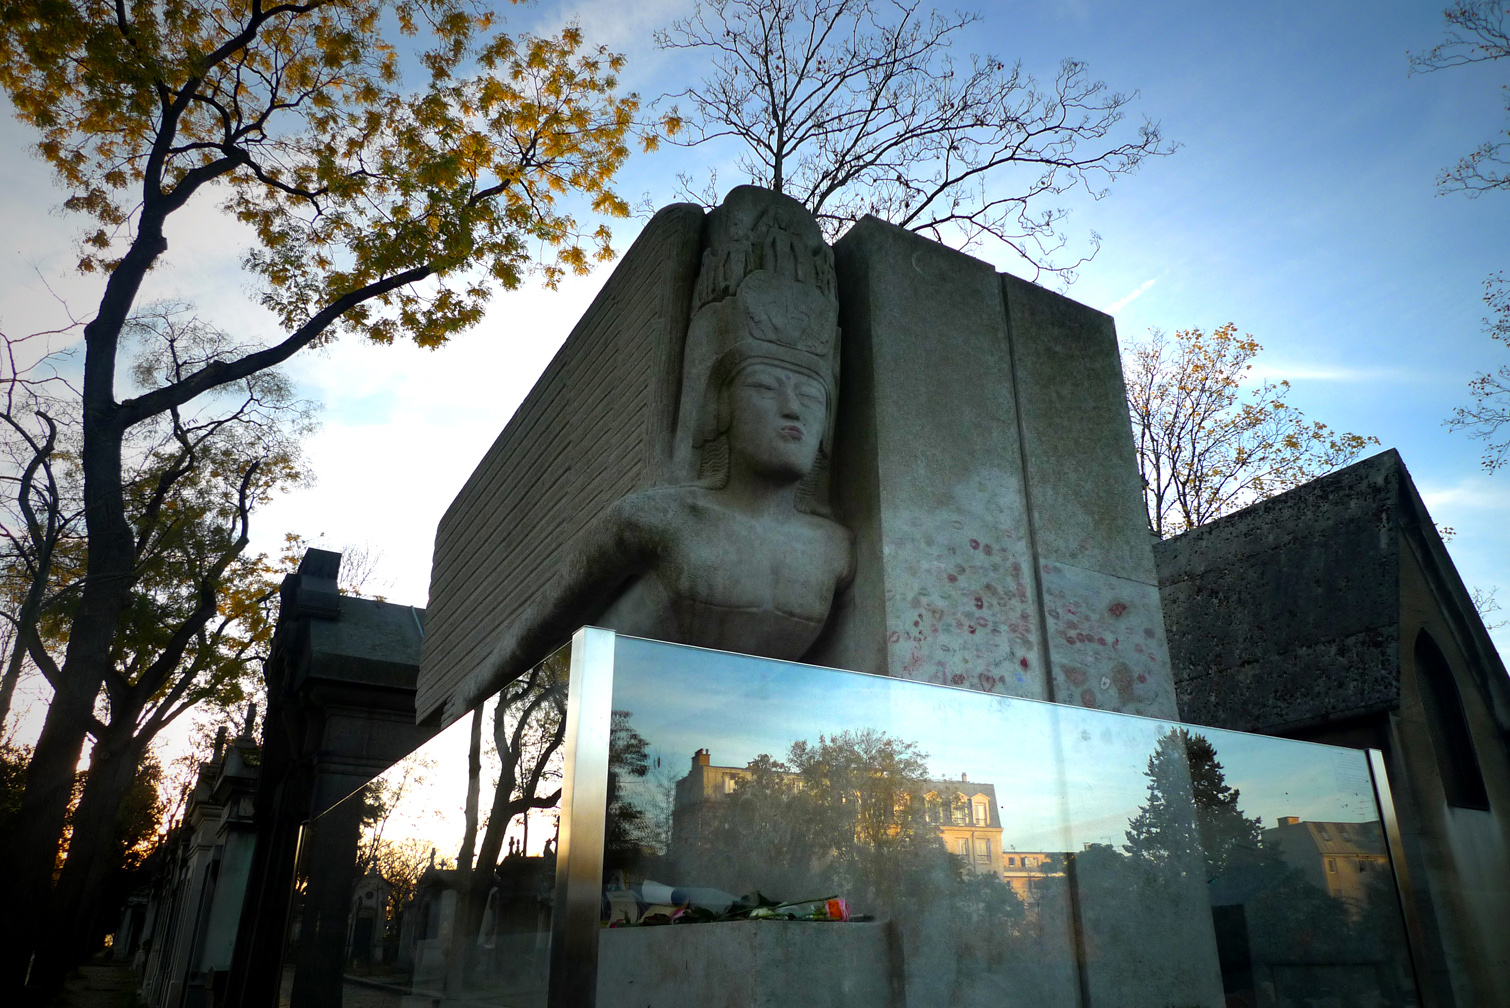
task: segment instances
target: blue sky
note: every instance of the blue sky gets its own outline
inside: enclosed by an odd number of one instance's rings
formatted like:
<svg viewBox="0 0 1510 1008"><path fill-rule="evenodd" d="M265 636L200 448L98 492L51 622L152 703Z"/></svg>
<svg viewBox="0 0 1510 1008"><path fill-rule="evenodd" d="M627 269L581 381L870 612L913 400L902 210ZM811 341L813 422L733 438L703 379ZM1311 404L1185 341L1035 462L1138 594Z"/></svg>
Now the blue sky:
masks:
<svg viewBox="0 0 1510 1008"><path fill-rule="evenodd" d="M1232 322L1264 344L1261 373L1293 382L1292 403L1335 428L1371 435L1400 450L1438 523L1458 529L1450 549L1469 586L1510 588L1510 474L1481 474L1478 444L1441 426L1475 371L1499 366L1510 352L1482 334L1482 281L1510 260L1510 193L1473 200L1433 194L1435 173L1506 125L1501 85L1510 80L1510 61L1410 77L1406 55L1442 38L1440 5L1434 2L1218 3L1025 0L987 5L968 45L1049 77L1062 57L1082 58L1113 90L1141 92L1132 112L1158 120L1181 149L1117 183L1102 201L1066 196L1072 236L1098 231L1104 246L1067 293L1115 315L1121 336ZM366 543L382 553L383 592L394 601L424 604L434 524L602 282L603 273L548 293L534 288L499 296L485 322L439 352L345 344L298 358L288 367L307 395L326 403L325 426L307 450L319 482L268 507L258 519L256 545L274 549L286 530L335 546ZM97 281L69 273L76 223L52 210L63 198L27 151L28 133L6 114L0 133L7 185L0 196L8 269L0 272L0 324L15 333L56 324L60 311L42 281L83 315L99 296ZM250 337L275 335L271 320L251 303L237 265L246 234L206 203L174 223L166 265L152 277L148 297L191 297L215 322ZM681 0L634 4L595 0L508 8L511 29L549 30L577 18L588 36L628 54L625 82L649 98L684 85L693 67L653 49L650 33L691 7ZM722 163L721 180L734 185L733 149L666 150L631 160L619 182L625 196L669 202L673 175ZM619 247L626 246L639 222L618 223ZM987 248L979 253L1005 270L1015 265Z"/></svg>

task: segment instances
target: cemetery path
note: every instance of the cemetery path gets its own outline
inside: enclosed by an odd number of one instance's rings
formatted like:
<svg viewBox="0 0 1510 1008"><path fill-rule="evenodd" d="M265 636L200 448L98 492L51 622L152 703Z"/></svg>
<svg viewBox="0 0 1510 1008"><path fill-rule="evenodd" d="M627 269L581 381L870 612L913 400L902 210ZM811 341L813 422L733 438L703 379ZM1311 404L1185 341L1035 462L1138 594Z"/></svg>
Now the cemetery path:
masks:
<svg viewBox="0 0 1510 1008"><path fill-rule="evenodd" d="M134 1008L137 1004L135 996L138 980L135 970L123 963L117 964L92 963L81 967L66 983L61 1003L68 1008Z"/></svg>

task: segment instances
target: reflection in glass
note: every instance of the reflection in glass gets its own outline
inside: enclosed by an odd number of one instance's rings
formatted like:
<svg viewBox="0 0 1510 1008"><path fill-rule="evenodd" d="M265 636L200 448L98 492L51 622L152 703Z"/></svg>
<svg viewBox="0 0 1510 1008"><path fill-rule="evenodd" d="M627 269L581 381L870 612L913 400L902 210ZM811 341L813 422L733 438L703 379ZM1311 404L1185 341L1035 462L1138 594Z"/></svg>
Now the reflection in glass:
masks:
<svg viewBox="0 0 1510 1008"><path fill-rule="evenodd" d="M741 984L756 996L801 990L803 1004L1002 1005L1289 1005L1322 998L1340 1008L1416 1004L1388 861L1363 753L620 638L616 644L610 823L606 840L598 1003L617 1004L631 992L650 1003L682 1004L678 991Z"/></svg>
<svg viewBox="0 0 1510 1008"><path fill-rule="evenodd" d="M343 890L344 954L336 967L367 1001L378 995L504 1008L547 1004L554 901L585 885L589 909L599 890L597 1005L669 1008L725 1003L733 990L750 1003L976 1008L1299 1006L1374 1008L1418 1005L1387 848L1365 753L619 637L611 641L613 697L596 701L605 723L575 736L607 748L605 782L579 781L572 793L607 796L601 871L557 881L556 851L565 765L569 653L564 649L312 825L314 832L348 821L358 883ZM311 893L322 879L321 865L305 865ZM324 952L310 944L300 968Z"/></svg>
<svg viewBox="0 0 1510 1008"><path fill-rule="evenodd" d="M323 963L299 946L308 913L297 906L291 931L290 972L325 969L344 976L347 999L360 989L363 1003L408 995L509 1006L544 1006L546 997L566 706L569 650L564 648L529 673L308 826L311 836L333 831L344 818L355 818L357 882L350 896L345 951L339 963ZM301 890L317 889L326 865L307 863L301 865ZM284 1001L299 1008L301 984L290 974Z"/></svg>

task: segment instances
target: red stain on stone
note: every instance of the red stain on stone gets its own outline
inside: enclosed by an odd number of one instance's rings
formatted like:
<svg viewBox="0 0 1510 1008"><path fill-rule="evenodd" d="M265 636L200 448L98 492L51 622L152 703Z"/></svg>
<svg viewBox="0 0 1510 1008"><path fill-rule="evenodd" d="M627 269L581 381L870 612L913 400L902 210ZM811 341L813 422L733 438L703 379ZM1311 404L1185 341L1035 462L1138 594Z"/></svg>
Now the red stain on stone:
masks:
<svg viewBox="0 0 1510 1008"><path fill-rule="evenodd" d="M986 673L980 673L978 677L979 684L986 690L993 690L998 680L995 676Z"/></svg>
<svg viewBox="0 0 1510 1008"><path fill-rule="evenodd" d="M1087 675L1085 671L1077 667L1067 665L1064 669L1065 678L1074 685L1081 686L1085 684L1087 679Z"/></svg>
<svg viewBox="0 0 1510 1008"><path fill-rule="evenodd" d="M1029 666L1028 658L1024 657L1020 659L1020 665L1023 669L1027 669Z"/></svg>
<svg viewBox="0 0 1510 1008"><path fill-rule="evenodd" d="M974 599L975 608L978 610L983 609L983 598L980 596L975 596Z"/></svg>
<svg viewBox="0 0 1510 1008"><path fill-rule="evenodd" d="M975 626L971 626L967 629L969 633L972 634L976 633L977 629Z"/></svg>
<svg viewBox="0 0 1510 1008"><path fill-rule="evenodd" d="M993 555L993 547L988 543L983 545L982 550L984 554L988 556Z"/></svg>
<svg viewBox="0 0 1510 1008"><path fill-rule="evenodd" d="M1095 642L1100 646L1106 646L1106 641L1104 637L1098 637Z"/></svg>
<svg viewBox="0 0 1510 1008"><path fill-rule="evenodd" d="M955 685L962 685L965 681L965 675L957 673L950 676L950 682Z"/></svg>
<svg viewBox="0 0 1510 1008"><path fill-rule="evenodd" d="M1125 603L1117 602L1108 607L1108 612L1115 617L1121 617L1126 611L1128 607Z"/></svg>
<svg viewBox="0 0 1510 1008"><path fill-rule="evenodd" d="M958 576L952 573L947 575L947 581L951 583L957 582Z"/></svg>
<svg viewBox="0 0 1510 1008"><path fill-rule="evenodd" d="M1145 674L1140 673L1136 678L1139 683L1142 684L1147 682L1147 678Z"/></svg>
<svg viewBox="0 0 1510 1008"><path fill-rule="evenodd" d="M1083 705L1089 707L1097 707L1096 697L1093 691L1088 688L1081 690L1080 698Z"/></svg>
<svg viewBox="0 0 1510 1008"><path fill-rule="evenodd" d="M980 544L977 539L972 538L969 541L970 548L978 550L980 548Z"/></svg>
<svg viewBox="0 0 1510 1008"><path fill-rule="evenodd" d="M888 643L897 643L900 639L900 633L897 631L891 631L888 637Z"/></svg>

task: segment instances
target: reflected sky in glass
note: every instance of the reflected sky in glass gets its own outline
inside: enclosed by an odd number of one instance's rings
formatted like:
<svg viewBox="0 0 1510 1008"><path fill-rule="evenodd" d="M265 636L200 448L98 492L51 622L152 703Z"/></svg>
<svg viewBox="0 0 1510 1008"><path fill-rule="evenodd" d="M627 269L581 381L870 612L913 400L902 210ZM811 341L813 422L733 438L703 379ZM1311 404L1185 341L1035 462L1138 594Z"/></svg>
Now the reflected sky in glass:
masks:
<svg viewBox="0 0 1510 1008"><path fill-rule="evenodd" d="M934 778L995 784L1007 849L1052 851L1079 850L1087 843L1123 844L1127 823L1147 798L1146 762L1169 722L619 636L617 640L614 708L632 712L632 725L650 742L650 757L672 781L684 775L695 750L708 747L712 764L742 767L761 753L782 759L793 742L869 727L918 744ZM1362 822L1377 818L1364 752L1193 726L1215 746L1228 784L1240 790L1241 811L1271 827L1284 815L1312 821ZM410 774L403 800L387 821L386 837L420 837L436 845L440 857L455 856L463 834L469 718L462 718L381 776L391 784ZM539 812L531 819L530 852L554 833L554 818ZM488 780L496 779L496 761L486 759ZM484 710L490 727L492 700Z"/></svg>
<svg viewBox="0 0 1510 1008"><path fill-rule="evenodd" d="M708 748L712 765L742 767L762 752L780 760L794 742L868 727L914 743L925 753L932 777L994 784L1002 808L1003 844L1021 850L1078 850L1088 843L1123 844L1127 823L1148 797L1147 762L1169 722L621 637L617 640L614 708L631 712L633 727L650 742L652 762L658 757L673 779L683 775L696 749ZM1364 752L1196 726L1215 748L1229 785L1239 789L1241 810L1273 827L1282 815L1315 821L1360 822L1377 818Z"/></svg>

